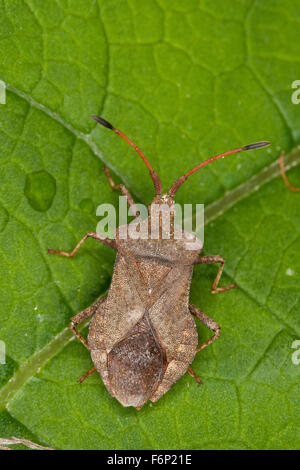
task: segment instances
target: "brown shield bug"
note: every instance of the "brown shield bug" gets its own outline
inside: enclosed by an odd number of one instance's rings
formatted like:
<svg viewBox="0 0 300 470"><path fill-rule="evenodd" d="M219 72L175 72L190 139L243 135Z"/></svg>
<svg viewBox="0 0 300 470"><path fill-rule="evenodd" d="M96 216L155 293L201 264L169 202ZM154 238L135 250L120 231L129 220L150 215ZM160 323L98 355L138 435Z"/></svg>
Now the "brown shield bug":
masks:
<svg viewBox="0 0 300 470"><path fill-rule="evenodd" d="M149 400L156 402L187 371L201 384L200 379L190 366L196 353L208 346L220 336L220 326L195 306L189 303L189 292L194 264L220 264L218 272L212 286L212 293L224 292L236 286L232 284L225 287L218 287L225 261L221 256L215 255L199 257L202 247L201 241L194 235L181 231L181 237L174 238L174 197L177 191L190 175L214 160L228 155L266 146L269 142L260 142L235 149L213 157L201 163L175 181L167 193L163 194L161 181L142 152L131 140L105 120L97 116L91 116L99 123L122 137L136 150L148 168L154 185L155 195L151 204L148 217L140 223L140 233L145 236L138 239L120 237L120 226L116 231L116 235L114 240L105 237L96 232L88 232L71 252L67 252L48 249L49 253L73 258L87 238L91 237L117 250L117 254L110 288L107 297L98 301L71 319L70 328L77 337L90 352L94 365L80 380L81 382L97 370L110 394L126 407L131 406L139 409ZM155 208L161 210L162 215L169 208L170 220L168 228L162 228L162 216L155 220L158 236L153 240L148 234L153 220L152 213ZM192 315L196 317L215 334L199 347L197 330ZM134 201L128 189L122 184L116 185L111 177L109 170L105 168L108 181L114 190L119 190L127 198L128 206L134 206ZM76 329L76 325L92 315L87 342ZM192 250L188 244L192 239L195 243Z"/></svg>

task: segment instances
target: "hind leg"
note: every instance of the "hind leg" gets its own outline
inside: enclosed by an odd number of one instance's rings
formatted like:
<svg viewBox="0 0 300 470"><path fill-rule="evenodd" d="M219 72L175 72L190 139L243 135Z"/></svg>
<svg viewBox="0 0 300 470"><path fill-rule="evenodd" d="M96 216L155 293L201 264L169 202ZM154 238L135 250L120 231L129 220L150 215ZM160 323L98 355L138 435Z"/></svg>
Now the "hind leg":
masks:
<svg viewBox="0 0 300 470"><path fill-rule="evenodd" d="M196 381L198 385L202 384L202 380L201 379L191 367L189 367L188 370L189 375L193 377Z"/></svg>
<svg viewBox="0 0 300 470"><path fill-rule="evenodd" d="M220 326L216 322L203 312L194 305L190 303L189 308L192 314L196 316L201 322L211 330L214 332L214 335L208 340L197 348L197 352L198 352L202 350L206 347L213 343L220 335Z"/></svg>
<svg viewBox="0 0 300 470"><path fill-rule="evenodd" d="M284 163L284 152L283 152L280 157L279 160L280 169L283 180L287 187L293 192L300 192L300 187L296 187L292 186L287 177L285 172Z"/></svg>
<svg viewBox="0 0 300 470"><path fill-rule="evenodd" d="M90 349L86 340L77 330L75 327L77 325L96 313L96 312L100 305L104 302L105 298L101 298L98 300L93 304L91 306L80 312L73 317L71 319L69 327L74 334L88 350Z"/></svg>
<svg viewBox="0 0 300 470"><path fill-rule="evenodd" d="M89 307L76 315L71 319L70 325L70 329L86 348L90 350L88 343L84 337L79 333L75 327L77 325L91 316L94 315L106 299L106 297L99 299L93 304ZM84 374L77 380L80 384L96 371L96 367L93 366Z"/></svg>
<svg viewBox="0 0 300 470"><path fill-rule="evenodd" d="M97 370L95 366L94 366L91 368L84 374L78 379L78 382L81 384L85 380Z"/></svg>
<svg viewBox="0 0 300 470"><path fill-rule="evenodd" d="M206 326L215 333L214 334L209 340L208 340L201 345L198 346L197 351L198 352L202 350L206 347L208 346L216 340L220 335L220 326L212 319L194 305L190 303L189 308L190 312L194 315ZM188 372L196 381L199 385L203 382L202 381L201 379L191 367L189 367Z"/></svg>

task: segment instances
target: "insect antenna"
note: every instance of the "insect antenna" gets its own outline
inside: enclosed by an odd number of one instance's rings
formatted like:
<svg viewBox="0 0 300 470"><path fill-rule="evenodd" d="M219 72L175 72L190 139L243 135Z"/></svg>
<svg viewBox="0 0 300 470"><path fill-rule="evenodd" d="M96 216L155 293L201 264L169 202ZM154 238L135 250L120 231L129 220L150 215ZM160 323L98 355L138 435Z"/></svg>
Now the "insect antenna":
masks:
<svg viewBox="0 0 300 470"><path fill-rule="evenodd" d="M149 171L151 177L153 181L156 195L160 195L162 191L162 186L161 181L158 175L152 168L150 164L144 155L138 147L124 134L118 129L112 126L109 122L102 118L96 115L92 115L91 117L97 122L104 126L105 127L112 130L117 134L123 138L130 146L134 148L134 149L140 156L146 165Z"/></svg>
<svg viewBox="0 0 300 470"><path fill-rule="evenodd" d="M174 198L174 196L181 185L186 181L189 176L197 171L201 168L215 160L222 158L229 155L238 153L242 151L255 149L264 147L269 145L271 143L266 141L261 141L238 148L220 154L210 158L196 166L185 174L183 175L174 182L169 191L169 195Z"/></svg>

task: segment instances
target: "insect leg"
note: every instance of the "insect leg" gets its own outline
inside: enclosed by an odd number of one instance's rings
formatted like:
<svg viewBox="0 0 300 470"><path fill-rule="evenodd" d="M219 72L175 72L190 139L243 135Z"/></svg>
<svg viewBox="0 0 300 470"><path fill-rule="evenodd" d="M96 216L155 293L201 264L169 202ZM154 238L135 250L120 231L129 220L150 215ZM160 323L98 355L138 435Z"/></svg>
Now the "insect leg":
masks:
<svg viewBox="0 0 300 470"><path fill-rule="evenodd" d="M224 268L225 260L225 259L218 255L207 255L209 256L204 256L199 258L196 262L196 264L209 264L220 263L220 266L218 272L214 281L212 285L211 292L214 294L221 292L227 291L237 286L233 283L227 286L223 287L218 287L219 282Z"/></svg>
<svg viewBox="0 0 300 470"><path fill-rule="evenodd" d="M85 338L76 330L75 326L82 322L89 317L96 313L96 312L99 307L103 302L106 299L102 297L93 304L84 310L80 312L71 318L70 324L69 326L71 330L74 334L88 350L89 348L88 344Z"/></svg>
<svg viewBox="0 0 300 470"><path fill-rule="evenodd" d="M116 248L116 244L114 240L107 238L103 237L103 236L96 232L89 232L84 235L84 236L78 243L75 247L71 252L67 252L59 250L48 249L48 254L56 254L61 256L70 257L74 257L84 242L90 237L95 239L108 246L113 247L111 248Z"/></svg>
<svg viewBox="0 0 300 470"><path fill-rule="evenodd" d="M191 367L189 367L188 370L189 375L193 377L199 385L202 384L202 380L201 379Z"/></svg>
<svg viewBox="0 0 300 470"><path fill-rule="evenodd" d="M106 175L108 181L111 187L114 191L120 191L123 195L123 196L127 197L127 202L129 206L134 206L135 204L134 200L126 186L122 184L116 184L113 179L110 173L110 171L108 167L104 166L103 168Z"/></svg>
<svg viewBox="0 0 300 470"><path fill-rule="evenodd" d="M214 334L214 335L208 340L197 348L197 352L199 352L212 343L220 336L220 326L212 319L194 305L190 304L189 306L190 312L194 315L206 326L215 333Z"/></svg>
<svg viewBox="0 0 300 470"><path fill-rule="evenodd" d="M80 384L87 378L95 372L96 372L97 368L93 366L93 367L89 369L86 373L79 378L78 381Z"/></svg>
<svg viewBox="0 0 300 470"><path fill-rule="evenodd" d="M300 192L300 187L296 187L292 186L287 177L285 172L284 163L284 151L280 156L279 161L280 169L283 180L287 187L293 192Z"/></svg>

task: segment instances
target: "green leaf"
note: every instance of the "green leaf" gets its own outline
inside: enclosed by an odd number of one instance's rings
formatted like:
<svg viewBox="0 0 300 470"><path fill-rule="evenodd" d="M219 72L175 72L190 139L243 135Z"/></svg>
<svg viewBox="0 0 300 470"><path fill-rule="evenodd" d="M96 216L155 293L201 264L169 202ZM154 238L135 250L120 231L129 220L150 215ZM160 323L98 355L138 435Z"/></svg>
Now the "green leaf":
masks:
<svg viewBox="0 0 300 470"><path fill-rule="evenodd" d="M300 163L300 127L299 108L291 102L292 82L300 77L299 42L300 1L267 0L259 3L251 0L172 0L109 0L0 0L0 79L6 83L6 104L0 104L0 278L1 292L0 339L6 343L6 364L0 366L0 437L21 437L59 449L300 449L300 366L292 363L292 342L300 337L299 241L300 229L300 196L289 191L280 177L277 159L283 149L288 155L286 161L289 166ZM217 161L189 178L178 193L177 202L206 204L205 254L219 254L227 259L221 285L236 281L239 288L213 297L209 290L218 268L195 266L190 300L222 325L221 338L196 356L192 367L204 380L200 388L187 374L157 403L145 405L141 411L123 407L111 397L96 373L80 386L76 381L92 364L89 354L67 329L70 317L88 306L109 288L115 253L93 240L88 240L74 260L47 256L47 247L71 250L85 233L96 229L96 207L103 202L118 205L118 194L111 190L102 171L103 162L111 168L118 182L126 183L137 201L149 204L153 195L152 184L144 164L124 141L89 118L98 113L120 128L141 147L161 177L166 191L175 179L209 156L259 140L270 140L273 146ZM298 166L287 173L293 185L300 186L300 175ZM204 326L198 325L200 343L211 335Z"/></svg>

